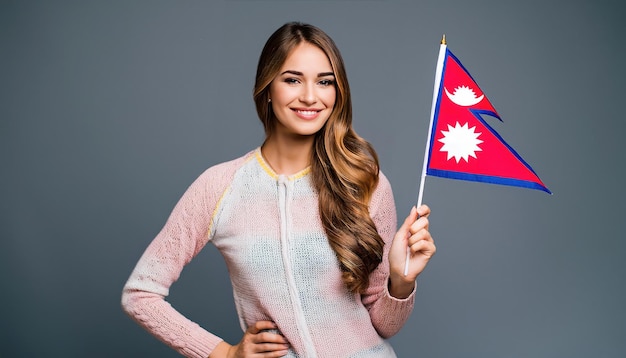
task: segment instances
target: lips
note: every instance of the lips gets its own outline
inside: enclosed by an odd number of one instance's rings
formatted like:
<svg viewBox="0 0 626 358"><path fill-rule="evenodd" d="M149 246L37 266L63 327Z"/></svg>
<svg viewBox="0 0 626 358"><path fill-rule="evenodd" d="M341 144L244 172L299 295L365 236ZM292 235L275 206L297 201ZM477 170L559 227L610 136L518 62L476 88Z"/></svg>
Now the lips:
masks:
<svg viewBox="0 0 626 358"><path fill-rule="evenodd" d="M322 110L314 109L293 109L297 116L303 119L308 119L308 120L317 118L317 117L321 111Z"/></svg>

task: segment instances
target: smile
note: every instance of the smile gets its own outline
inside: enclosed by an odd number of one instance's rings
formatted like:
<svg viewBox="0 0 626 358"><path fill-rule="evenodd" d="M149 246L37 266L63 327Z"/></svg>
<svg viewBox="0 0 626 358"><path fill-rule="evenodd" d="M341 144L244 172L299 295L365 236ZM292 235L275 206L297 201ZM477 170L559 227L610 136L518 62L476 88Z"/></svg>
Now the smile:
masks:
<svg viewBox="0 0 626 358"><path fill-rule="evenodd" d="M305 119L312 119L316 118L321 111L322 110L301 110L295 109L293 110L298 116L299 117Z"/></svg>

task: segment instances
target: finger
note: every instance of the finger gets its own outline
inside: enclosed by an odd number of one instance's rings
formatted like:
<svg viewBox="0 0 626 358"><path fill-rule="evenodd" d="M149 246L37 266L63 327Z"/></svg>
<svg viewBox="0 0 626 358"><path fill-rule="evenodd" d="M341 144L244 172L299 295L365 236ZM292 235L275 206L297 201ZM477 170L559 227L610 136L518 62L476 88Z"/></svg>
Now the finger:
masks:
<svg viewBox="0 0 626 358"><path fill-rule="evenodd" d="M426 205L424 204L417 208L417 211L420 217L427 217L429 216L431 211L429 207Z"/></svg>
<svg viewBox="0 0 626 358"><path fill-rule="evenodd" d="M265 343L261 343L263 344L259 344L255 345L255 350L260 353L273 352L288 351L289 345L287 344Z"/></svg>
<svg viewBox="0 0 626 358"><path fill-rule="evenodd" d="M425 217L420 217L413 223L411 225L409 229L409 232L413 235L421 231L421 230L425 230L427 231L429 227L429 220Z"/></svg>
<svg viewBox="0 0 626 358"><path fill-rule="evenodd" d="M420 253L428 257L432 257L435 253L436 251L436 247L433 242L430 242L425 240L421 240L409 246L411 251L413 255L414 254Z"/></svg>
<svg viewBox="0 0 626 358"><path fill-rule="evenodd" d="M284 344L288 343L287 339L282 335L278 333L268 332L260 332L260 333L256 335L255 342L258 343L273 343Z"/></svg>
<svg viewBox="0 0 626 358"><path fill-rule="evenodd" d="M398 234L404 235L405 238L409 236L410 232L410 228L413 223L418 219L419 215L415 206L413 206L409 214L401 226L398 230Z"/></svg>
<svg viewBox="0 0 626 358"><path fill-rule="evenodd" d="M252 334L257 334L264 330L267 330L276 329L277 327L275 323L271 321L257 321L252 325L248 327L247 332L251 333Z"/></svg>
<svg viewBox="0 0 626 358"><path fill-rule="evenodd" d="M427 229L422 229L413 234L409 237L407 241L409 246L414 244L417 242L421 241L434 242L434 241L430 233Z"/></svg>
<svg viewBox="0 0 626 358"><path fill-rule="evenodd" d="M277 350L279 351L265 352L260 355L260 356L264 358L273 358L282 357L286 356L289 352L288 350Z"/></svg>

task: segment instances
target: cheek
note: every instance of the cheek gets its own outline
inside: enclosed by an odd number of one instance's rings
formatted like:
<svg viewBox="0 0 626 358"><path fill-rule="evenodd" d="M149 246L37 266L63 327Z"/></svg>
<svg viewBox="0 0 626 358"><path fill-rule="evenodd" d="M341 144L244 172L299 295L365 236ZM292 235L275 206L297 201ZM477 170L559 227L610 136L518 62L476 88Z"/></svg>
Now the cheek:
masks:
<svg viewBox="0 0 626 358"><path fill-rule="evenodd" d="M329 90L328 93L325 93L323 99L324 103L329 107L331 108L334 107L336 100L336 90Z"/></svg>
<svg viewBox="0 0 626 358"><path fill-rule="evenodd" d="M282 88L274 88L271 92L270 90L270 95L272 99L272 103L279 106L286 105L291 102L297 97L298 93L292 89L286 88Z"/></svg>

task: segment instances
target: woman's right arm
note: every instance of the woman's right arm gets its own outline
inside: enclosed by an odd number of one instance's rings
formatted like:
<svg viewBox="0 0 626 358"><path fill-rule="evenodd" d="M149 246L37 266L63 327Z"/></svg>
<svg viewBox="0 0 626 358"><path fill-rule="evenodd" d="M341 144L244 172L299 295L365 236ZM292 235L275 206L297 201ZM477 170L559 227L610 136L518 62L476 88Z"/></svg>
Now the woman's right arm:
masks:
<svg viewBox="0 0 626 358"><path fill-rule="evenodd" d="M209 240L214 212L219 202L227 189L234 170L238 165L236 160L207 170L189 187L176 205L163 228L150 244L141 257L123 289L122 306L126 313L150 333L186 357L211 358L233 358L248 357L253 353L257 357L282 357L287 353L288 343L282 335L266 332L277 328L273 322L260 321L249 327L238 344L232 346L185 317L173 308L164 298L168 296L170 286L177 280L183 269L201 250Z"/></svg>
<svg viewBox="0 0 626 358"><path fill-rule="evenodd" d="M150 333L186 357L206 358L223 339L208 332L175 310L164 298L168 296L170 286L177 280L182 270L200 251L209 240L208 234L214 209L223 191L209 190L210 169L204 173L189 187L176 205L163 228L147 248L137 263L123 290L122 297L122 307L127 314Z"/></svg>

